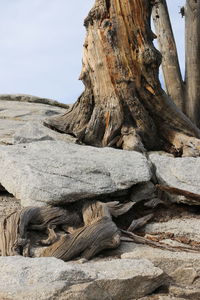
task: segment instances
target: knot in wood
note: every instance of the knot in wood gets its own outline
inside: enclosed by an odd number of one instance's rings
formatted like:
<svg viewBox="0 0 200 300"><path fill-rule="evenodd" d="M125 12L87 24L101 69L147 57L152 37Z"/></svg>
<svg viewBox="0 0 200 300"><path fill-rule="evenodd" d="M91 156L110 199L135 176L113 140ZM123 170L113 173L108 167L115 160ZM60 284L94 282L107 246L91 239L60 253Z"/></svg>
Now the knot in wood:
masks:
<svg viewBox="0 0 200 300"><path fill-rule="evenodd" d="M159 66L161 64L162 60L162 56L159 51L155 48L146 48L142 53L142 60L145 65L150 65Z"/></svg>

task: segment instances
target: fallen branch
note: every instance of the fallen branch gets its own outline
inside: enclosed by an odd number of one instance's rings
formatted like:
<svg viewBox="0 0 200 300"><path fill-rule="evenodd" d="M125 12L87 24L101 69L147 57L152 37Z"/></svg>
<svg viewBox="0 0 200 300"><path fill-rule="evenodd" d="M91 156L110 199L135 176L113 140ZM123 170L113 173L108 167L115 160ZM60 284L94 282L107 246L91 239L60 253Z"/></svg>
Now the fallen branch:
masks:
<svg viewBox="0 0 200 300"><path fill-rule="evenodd" d="M173 247L166 244L153 241L143 237L137 235L131 232L123 230L121 230L122 233L128 235L128 237L132 239L132 242L134 242L138 244L141 244L151 246L156 248L160 248L161 249L175 252L178 251L182 251L194 253L200 253L200 247L189 247L175 246ZM130 242L130 240L127 241Z"/></svg>
<svg viewBox="0 0 200 300"><path fill-rule="evenodd" d="M185 196L185 197L189 199L194 200L200 203L200 195L195 193L190 192L182 189L166 186L157 184L156 187L158 190L167 192L172 194Z"/></svg>

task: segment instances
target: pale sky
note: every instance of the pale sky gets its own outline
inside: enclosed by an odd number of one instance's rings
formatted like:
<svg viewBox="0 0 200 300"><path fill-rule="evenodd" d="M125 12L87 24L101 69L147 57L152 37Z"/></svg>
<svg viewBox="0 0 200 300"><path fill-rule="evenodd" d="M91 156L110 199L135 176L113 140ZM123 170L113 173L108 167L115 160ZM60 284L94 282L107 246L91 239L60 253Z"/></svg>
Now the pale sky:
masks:
<svg viewBox="0 0 200 300"><path fill-rule="evenodd" d="M20 93L33 95L50 98L66 103L74 103L83 89L83 85L78 79L81 69L82 46L84 40L85 30L83 26L83 21L95 0L9 0L0 0L0 9L1 13L0 24L0 94L8 93L11 94ZM184 23L179 13L180 7L184 5L185 0L167 0L169 7L180 56L181 66L184 70Z"/></svg>

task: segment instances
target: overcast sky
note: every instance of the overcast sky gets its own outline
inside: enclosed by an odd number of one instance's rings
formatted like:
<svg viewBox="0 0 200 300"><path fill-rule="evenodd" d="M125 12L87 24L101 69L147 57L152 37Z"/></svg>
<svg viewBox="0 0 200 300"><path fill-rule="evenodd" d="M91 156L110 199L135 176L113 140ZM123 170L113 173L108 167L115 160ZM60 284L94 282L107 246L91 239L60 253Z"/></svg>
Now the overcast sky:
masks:
<svg viewBox="0 0 200 300"><path fill-rule="evenodd" d="M85 31L83 25L84 18L94 2L94 0L25 0L0 0L0 9L1 13L0 24L0 94L7 93L22 93L51 98L67 103L73 103L84 88L78 79L81 69L82 46L83 44ZM180 57L182 64L182 70L184 67L184 50L183 32L184 28L183 21L179 13L180 8L185 2L185 0L167 0L169 7L172 19Z"/></svg>

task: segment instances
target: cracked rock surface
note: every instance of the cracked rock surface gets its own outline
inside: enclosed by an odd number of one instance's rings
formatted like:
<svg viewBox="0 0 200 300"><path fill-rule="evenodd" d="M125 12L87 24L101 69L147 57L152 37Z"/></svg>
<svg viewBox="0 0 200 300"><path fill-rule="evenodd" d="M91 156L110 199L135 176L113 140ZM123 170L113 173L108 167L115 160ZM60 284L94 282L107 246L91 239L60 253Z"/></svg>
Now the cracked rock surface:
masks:
<svg viewBox="0 0 200 300"><path fill-rule="evenodd" d="M74 262L68 263L52 258L38 258L34 259L21 257L0 257L0 299L21 300L25 299L36 300L48 300L52 299L67 300L112 300L110 299L120 300L137 299L150 293L163 284L164 280L164 276L163 271L155 267L149 260L122 260L118 259L111 261L87 262L89 263L81 264Z"/></svg>
<svg viewBox="0 0 200 300"><path fill-rule="evenodd" d="M58 141L44 141L32 143L9 146L0 146L0 159L1 163L0 176L0 182L5 189L19 199L21 199L21 204L24 206L34 205L39 206L46 204L55 204L71 202L86 198L113 193L129 189L137 183L150 181L152 174L147 159L141 154L137 152L118 150L110 148L97 148Z"/></svg>

